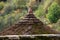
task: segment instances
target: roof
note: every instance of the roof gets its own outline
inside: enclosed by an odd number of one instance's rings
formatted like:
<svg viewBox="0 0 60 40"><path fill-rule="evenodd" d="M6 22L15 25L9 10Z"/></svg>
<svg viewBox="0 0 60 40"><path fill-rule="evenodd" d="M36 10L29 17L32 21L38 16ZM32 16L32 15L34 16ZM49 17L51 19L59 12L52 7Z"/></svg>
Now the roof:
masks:
<svg viewBox="0 0 60 40"><path fill-rule="evenodd" d="M0 32L0 35L25 35L38 34L54 34L58 33L59 35L60 32L58 32L45 25L38 19L33 15L35 14L27 14L29 15L25 15L27 16L25 17L19 21L19 22L14 25L7 28Z"/></svg>

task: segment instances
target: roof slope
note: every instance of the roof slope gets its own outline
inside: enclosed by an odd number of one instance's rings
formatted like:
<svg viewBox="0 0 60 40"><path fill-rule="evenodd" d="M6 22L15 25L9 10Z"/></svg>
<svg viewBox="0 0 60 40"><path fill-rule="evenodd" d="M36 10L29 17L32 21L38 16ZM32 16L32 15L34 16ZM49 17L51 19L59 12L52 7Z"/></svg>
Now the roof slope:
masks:
<svg viewBox="0 0 60 40"><path fill-rule="evenodd" d="M26 17L21 20L16 24L5 29L3 30L5 31L0 32L0 35L24 35L37 34L44 34L42 33L46 34L48 33L49 34L54 34L58 33L59 35L60 32L58 32L45 25L38 19L33 15L35 14L28 14Z"/></svg>

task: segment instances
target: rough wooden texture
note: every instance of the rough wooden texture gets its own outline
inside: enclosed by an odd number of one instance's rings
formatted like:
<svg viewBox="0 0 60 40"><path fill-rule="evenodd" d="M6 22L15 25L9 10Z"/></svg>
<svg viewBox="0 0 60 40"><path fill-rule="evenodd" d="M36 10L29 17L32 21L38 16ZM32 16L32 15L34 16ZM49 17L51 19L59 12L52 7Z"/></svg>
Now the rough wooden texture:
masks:
<svg viewBox="0 0 60 40"><path fill-rule="evenodd" d="M16 24L5 29L1 32L0 31L0 35L24 35L37 34L59 34L60 32L58 32L49 27L45 25L38 19L33 15L35 14L28 14L26 17L21 20L19 21L21 22L16 23Z"/></svg>

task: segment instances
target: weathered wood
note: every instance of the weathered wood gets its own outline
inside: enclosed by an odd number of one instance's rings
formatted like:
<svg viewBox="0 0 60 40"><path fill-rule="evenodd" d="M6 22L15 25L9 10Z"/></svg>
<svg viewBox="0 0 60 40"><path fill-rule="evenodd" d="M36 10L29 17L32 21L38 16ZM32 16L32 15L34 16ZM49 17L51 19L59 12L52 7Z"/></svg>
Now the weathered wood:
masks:
<svg viewBox="0 0 60 40"><path fill-rule="evenodd" d="M55 30L54 30L48 26L47 26L42 22L38 19L36 18L34 14L29 12L28 16L27 14L26 17L20 20L23 20L14 25L5 29L4 31L0 32L0 35L24 35L25 33L25 35L38 34L60 34L60 32L59 32Z"/></svg>
<svg viewBox="0 0 60 40"><path fill-rule="evenodd" d="M51 28L50 27L43 24L39 19L37 19L33 14L29 14L24 18L24 20L22 19L23 21L19 22L19 23L15 24L15 26L13 25L14 26L9 27L3 31L4 31L0 32L0 35L23 35L23 34L60 34L60 32L57 32L56 30L54 30ZM25 18L27 18L27 19L25 19ZM30 28L30 27L32 27ZM26 20L26 21L25 21Z"/></svg>

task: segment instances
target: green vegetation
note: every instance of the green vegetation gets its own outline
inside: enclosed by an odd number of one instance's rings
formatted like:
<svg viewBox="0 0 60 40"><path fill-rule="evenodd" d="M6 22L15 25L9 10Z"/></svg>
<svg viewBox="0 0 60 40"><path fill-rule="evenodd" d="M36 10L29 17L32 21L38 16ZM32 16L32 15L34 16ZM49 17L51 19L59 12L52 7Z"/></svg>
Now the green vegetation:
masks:
<svg viewBox="0 0 60 40"><path fill-rule="evenodd" d="M33 11L36 17L41 20L44 24L49 25L53 26L51 27L58 30L60 30L60 4L59 6L60 2L60 1L56 0L45 0L40 2L42 3L37 4L39 3L35 3L37 2L33 0L30 2L30 0L9 0L5 2L0 2L0 31L5 28L10 26L16 23L17 22L27 14L27 8L28 6L32 6Z"/></svg>
<svg viewBox="0 0 60 40"><path fill-rule="evenodd" d="M60 30L60 4L59 3L60 3L60 1L57 0L55 1L55 0L53 0L53 2L51 2L52 0L51 1L50 0L48 1L48 0L45 1L44 4L41 4L39 5L38 9L36 9L36 11L35 11L35 16L40 19L43 23L53 28L53 29L55 29L59 31ZM49 1L50 1L50 2Z"/></svg>
<svg viewBox="0 0 60 40"><path fill-rule="evenodd" d="M41 16L42 18L43 12L43 5L39 5L38 9L35 11L35 15L40 18Z"/></svg>
<svg viewBox="0 0 60 40"><path fill-rule="evenodd" d="M51 23L56 23L58 20L60 16L60 7L55 1L49 8L48 12L47 17Z"/></svg>
<svg viewBox="0 0 60 40"><path fill-rule="evenodd" d="M2 10L3 9L5 4L3 3L5 2L1 2L0 5L0 10Z"/></svg>
<svg viewBox="0 0 60 40"><path fill-rule="evenodd" d="M26 4L25 4L25 1L22 1L22 0L19 2L19 0L18 1L17 0L13 0L13 2L12 3L10 1L8 1L5 3L5 2L0 2L0 4L1 6L0 6L0 9L1 11L0 12L2 13L0 14L0 31L5 28L8 27L16 23L17 22L21 19L22 16L24 16L27 13L27 10L25 9L25 7L24 7ZM19 4L21 4L21 6ZM22 2L20 3L20 2ZM17 1L17 2L16 2ZM24 3L24 4L23 3ZM15 5L14 4L15 4ZM22 6L23 5L23 6Z"/></svg>

